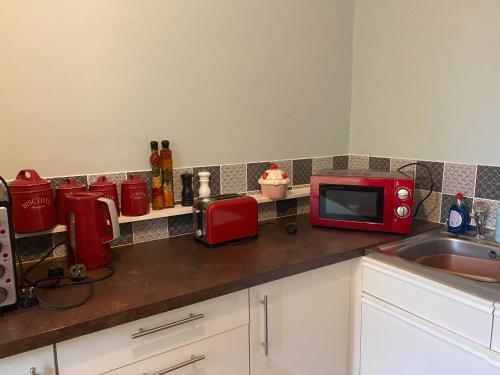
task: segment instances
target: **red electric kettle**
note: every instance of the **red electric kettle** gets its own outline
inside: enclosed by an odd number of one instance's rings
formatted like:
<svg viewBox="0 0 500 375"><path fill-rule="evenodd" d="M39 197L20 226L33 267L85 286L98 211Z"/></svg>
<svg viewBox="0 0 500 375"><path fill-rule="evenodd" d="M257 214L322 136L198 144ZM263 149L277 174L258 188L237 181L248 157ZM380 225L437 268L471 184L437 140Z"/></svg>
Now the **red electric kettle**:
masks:
<svg viewBox="0 0 500 375"><path fill-rule="evenodd" d="M66 221L67 229L68 261L70 265L77 264L84 264L87 270L99 269L111 263L111 251L108 243L120 237L120 231L117 212L114 201L103 197L103 193L81 192L76 193L71 193L66 196Z"/></svg>

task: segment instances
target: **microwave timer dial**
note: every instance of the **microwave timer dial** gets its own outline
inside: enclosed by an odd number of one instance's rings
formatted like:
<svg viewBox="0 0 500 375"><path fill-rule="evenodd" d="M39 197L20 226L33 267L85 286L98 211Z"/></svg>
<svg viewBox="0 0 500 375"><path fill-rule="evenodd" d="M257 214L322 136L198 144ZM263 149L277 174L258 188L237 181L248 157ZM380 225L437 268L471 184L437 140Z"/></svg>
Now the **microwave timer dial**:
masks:
<svg viewBox="0 0 500 375"><path fill-rule="evenodd" d="M408 216L410 212L408 207L403 205L398 207L397 206L396 212L397 216L401 218L404 218Z"/></svg>
<svg viewBox="0 0 500 375"><path fill-rule="evenodd" d="M409 190L405 188L400 188L402 189L397 190L397 197L401 200L407 200L409 198L410 194Z"/></svg>

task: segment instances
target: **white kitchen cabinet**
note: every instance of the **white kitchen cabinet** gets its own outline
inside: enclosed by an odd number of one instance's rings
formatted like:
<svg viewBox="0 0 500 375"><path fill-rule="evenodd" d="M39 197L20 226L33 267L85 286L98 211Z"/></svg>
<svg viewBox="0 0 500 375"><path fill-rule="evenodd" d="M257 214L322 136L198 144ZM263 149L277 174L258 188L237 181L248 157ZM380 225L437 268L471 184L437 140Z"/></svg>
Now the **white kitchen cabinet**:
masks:
<svg viewBox="0 0 500 375"><path fill-rule="evenodd" d="M472 341L371 296L363 293L362 302L361 375L467 375L475 374L486 375L500 375L500 355Z"/></svg>
<svg viewBox="0 0 500 375"><path fill-rule="evenodd" d="M491 347L495 351L500 353L500 303L496 303L495 306L494 319L492 336Z"/></svg>
<svg viewBox="0 0 500 375"><path fill-rule="evenodd" d="M0 374L5 375L56 375L54 356L54 352L53 345L41 348L9 357L0 360Z"/></svg>
<svg viewBox="0 0 500 375"><path fill-rule="evenodd" d="M394 266L381 262L366 256L363 260L362 280L362 287L364 292L405 310L481 344L486 347L490 347L491 333L493 322L494 303L479 297Z"/></svg>
<svg viewBox="0 0 500 375"><path fill-rule="evenodd" d="M81 373L88 375L96 375L122 367L133 363L241 326L248 327L249 314L248 309L248 289L236 292L128 323L127 323L56 344L60 375L70 375Z"/></svg>
<svg viewBox="0 0 500 375"><path fill-rule="evenodd" d="M248 344L248 326L244 326L191 344L132 364L107 373L106 375L170 374L181 375L248 375L249 371Z"/></svg>
<svg viewBox="0 0 500 375"><path fill-rule="evenodd" d="M250 288L250 371L252 375L303 375L307 374L322 375L347 375L350 267L349 262L343 262Z"/></svg>

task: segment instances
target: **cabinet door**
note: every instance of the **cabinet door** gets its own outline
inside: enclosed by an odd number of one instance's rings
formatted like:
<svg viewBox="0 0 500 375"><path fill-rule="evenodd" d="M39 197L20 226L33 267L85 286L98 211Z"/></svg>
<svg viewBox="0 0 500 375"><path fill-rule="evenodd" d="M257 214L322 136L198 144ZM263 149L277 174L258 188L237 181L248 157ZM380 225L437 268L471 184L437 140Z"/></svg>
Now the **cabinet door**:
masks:
<svg viewBox="0 0 500 375"><path fill-rule="evenodd" d="M194 375L248 375L249 368L248 349L248 326L244 326L194 343L185 346L150 358L106 373L106 375L144 375L157 374Z"/></svg>
<svg viewBox="0 0 500 375"><path fill-rule="evenodd" d="M361 375L449 375L469 375L473 374L490 375L498 375L500 371L500 356L487 348L452 332L435 325L416 316L375 298L365 294L362 298L361 371Z"/></svg>
<svg viewBox="0 0 500 375"><path fill-rule="evenodd" d="M323 375L347 375L347 364L349 312L349 284L350 274L349 262L343 262L251 288L250 293L250 372L254 375L285 375L302 375L306 374Z"/></svg>
<svg viewBox="0 0 500 375"><path fill-rule="evenodd" d="M55 367L53 346L48 346L6 358L0 360L0 374L11 375L56 375Z"/></svg>

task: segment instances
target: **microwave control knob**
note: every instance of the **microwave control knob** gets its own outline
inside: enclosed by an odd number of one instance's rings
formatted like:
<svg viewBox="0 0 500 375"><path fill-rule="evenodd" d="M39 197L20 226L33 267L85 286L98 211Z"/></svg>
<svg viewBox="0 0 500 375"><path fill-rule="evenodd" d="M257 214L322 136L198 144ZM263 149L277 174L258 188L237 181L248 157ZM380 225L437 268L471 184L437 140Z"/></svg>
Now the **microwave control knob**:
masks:
<svg viewBox="0 0 500 375"><path fill-rule="evenodd" d="M408 216L409 212L409 210L407 206L400 206L396 209L396 213L398 217L403 218Z"/></svg>
<svg viewBox="0 0 500 375"><path fill-rule="evenodd" d="M0 303L3 303L7 298L8 293L6 289L4 288L0 288Z"/></svg>
<svg viewBox="0 0 500 375"><path fill-rule="evenodd" d="M410 193L406 188L402 188L397 191L397 195L400 200L405 200L409 198L410 194Z"/></svg>
<svg viewBox="0 0 500 375"><path fill-rule="evenodd" d="M196 233L195 231L197 237L201 237L203 233L202 230L198 229L197 231L196 229Z"/></svg>
<svg viewBox="0 0 500 375"><path fill-rule="evenodd" d="M6 271L5 267L2 265L0 265L0 278L1 278L5 275Z"/></svg>

